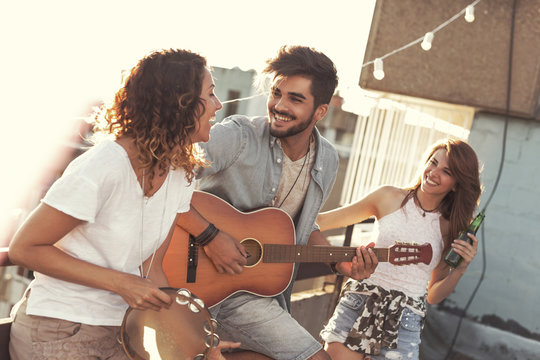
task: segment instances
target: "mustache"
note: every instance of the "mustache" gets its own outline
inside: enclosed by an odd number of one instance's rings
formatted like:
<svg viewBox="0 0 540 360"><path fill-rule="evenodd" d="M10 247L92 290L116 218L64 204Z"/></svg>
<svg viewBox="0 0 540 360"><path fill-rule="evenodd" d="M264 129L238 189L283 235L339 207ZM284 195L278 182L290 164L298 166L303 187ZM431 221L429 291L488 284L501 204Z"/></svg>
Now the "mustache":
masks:
<svg viewBox="0 0 540 360"><path fill-rule="evenodd" d="M271 111L273 114L277 114L283 116L289 117L294 120L296 119L296 117L288 113L284 112L277 111L275 108L272 108Z"/></svg>

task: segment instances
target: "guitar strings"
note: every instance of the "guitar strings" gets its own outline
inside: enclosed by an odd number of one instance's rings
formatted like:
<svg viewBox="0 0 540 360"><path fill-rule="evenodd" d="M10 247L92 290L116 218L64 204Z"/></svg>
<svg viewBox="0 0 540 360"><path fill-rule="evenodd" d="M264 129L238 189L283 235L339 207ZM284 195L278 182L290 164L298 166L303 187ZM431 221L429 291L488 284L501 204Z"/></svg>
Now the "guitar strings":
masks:
<svg viewBox="0 0 540 360"><path fill-rule="evenodd" d="M329 262L333 260L331 257L335 255L337 262L346 262L351 260L356 254L356 247L342 247L324 246L308 247L300 245L265 244L264 258L265 262L276 262ZM428 260L427 258L423 260L426 254L421 247L414 245L405 245L399 244L391 251L392 248L371 248L377 257L379 261L390 262L396 265L402 265L419 263ZM307 257L309 261L305 261Z"/></svg>

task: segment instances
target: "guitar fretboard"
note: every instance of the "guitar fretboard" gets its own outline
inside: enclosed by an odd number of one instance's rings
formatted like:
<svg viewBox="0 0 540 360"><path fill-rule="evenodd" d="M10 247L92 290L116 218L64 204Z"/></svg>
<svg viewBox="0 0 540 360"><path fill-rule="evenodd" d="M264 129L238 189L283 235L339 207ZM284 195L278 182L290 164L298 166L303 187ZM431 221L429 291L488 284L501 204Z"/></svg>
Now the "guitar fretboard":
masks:
<svg viewBox="0 0 540 360"><path fill-rule="evenodd" d="M329 263L336 262L350 262L356 254L356 247L313 246L292 245L270 244L265 244L263 252L263 262L269 263L312 262L325 262ZM385 262L389 260L389 249L385 248L371 248L377 257L378 261Z"/></svg>

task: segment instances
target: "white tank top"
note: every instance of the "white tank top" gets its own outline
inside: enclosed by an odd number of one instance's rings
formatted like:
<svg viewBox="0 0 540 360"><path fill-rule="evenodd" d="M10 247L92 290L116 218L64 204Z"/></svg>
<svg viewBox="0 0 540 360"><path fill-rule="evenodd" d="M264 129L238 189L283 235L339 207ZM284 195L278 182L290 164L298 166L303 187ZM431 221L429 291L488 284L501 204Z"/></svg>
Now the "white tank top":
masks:
<svg viewBox="0 0 540 360"><path fill-rule="evenodd" d="M371 241L375 241L375 247L389 247L397 242L416 243L420 245L430 243L432 247L433 255L429 266L423 263L408 265L396 266L388 262L379 262L377 269L366 282L383 287L388 290L398 290L409 296L416 297L425 295L427 291L427 285L431 277L431 273L440 261L443 247L443 241L440 228L440 213L426 213L422 216L423 211L415 203L411 197L403 207L383 217L376 222Z"/></svg>

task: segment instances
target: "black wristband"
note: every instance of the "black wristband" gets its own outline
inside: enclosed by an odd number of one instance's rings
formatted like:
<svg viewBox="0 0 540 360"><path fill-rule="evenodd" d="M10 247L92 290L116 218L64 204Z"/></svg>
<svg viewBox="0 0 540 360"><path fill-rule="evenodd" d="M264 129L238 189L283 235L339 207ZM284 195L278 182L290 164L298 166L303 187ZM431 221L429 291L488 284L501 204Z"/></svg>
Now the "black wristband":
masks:
<svg viewBox="0 0 540 360"><path fill-rule="evenodd" d="M219 231L211 222L208 227L198 236L193 238L194 243L200 246L205 246L209 244L217 235Z"/></svg>

